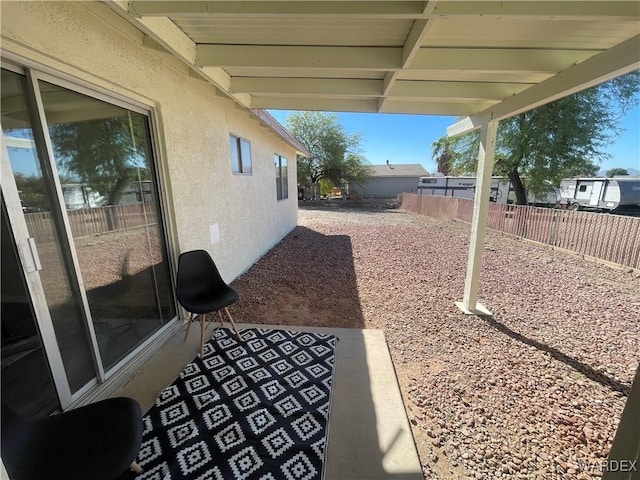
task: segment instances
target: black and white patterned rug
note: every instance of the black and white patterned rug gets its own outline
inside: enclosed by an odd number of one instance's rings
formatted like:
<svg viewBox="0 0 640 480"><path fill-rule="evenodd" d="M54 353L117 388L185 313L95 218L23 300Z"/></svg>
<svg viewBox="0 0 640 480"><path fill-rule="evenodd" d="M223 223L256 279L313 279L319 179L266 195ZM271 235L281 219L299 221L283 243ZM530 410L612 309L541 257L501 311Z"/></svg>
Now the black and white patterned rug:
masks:
<svg viewBox="0 0 640 480"><path fill-rule="evenodd" d="M320 480L324 478L325 457L333 378L336 337L330 335L279 330L247 329L241 331L241 343L231 330L219 328L205 346L203 359L197 357L186 366L174 383L163 390L154 405L144 417L144 436L137 462L145 469L143 473L132 478L138 480L230 480L234 479L279 480Z"/></svg>

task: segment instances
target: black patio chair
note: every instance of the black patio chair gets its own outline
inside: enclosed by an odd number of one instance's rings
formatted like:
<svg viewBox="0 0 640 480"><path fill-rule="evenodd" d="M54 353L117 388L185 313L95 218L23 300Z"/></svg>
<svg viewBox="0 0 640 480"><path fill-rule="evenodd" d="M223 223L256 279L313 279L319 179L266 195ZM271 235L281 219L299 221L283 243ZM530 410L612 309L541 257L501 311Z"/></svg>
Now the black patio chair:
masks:
<svg viewBox="0 0 640 480"><path fill-rule="evenodd" d="M204 339L205 323L209 314L217 312L223 327L224 325L223 317L221 311L224 310L238 338L240 337L237 327L227 307L239 300L239 293L225 283L209 253L204 250L193 250L181 254L179 258L176 288L178 302L190 313L184 340L186 341L192 321L196 315L199 317L201 326L201 341L200 354L202 358L204 351Z"/></svg>
<svg viewBox="0 0 640 480"><path fill-rule="evenodd" d="M33 480L54 479L77 480L115 480L129 468L139 474L142 470L135 460L141 446L143 429L140 405L132 398L116 397L43 418L29 418L17 413L3 402L1 413L1 454L4 465L11 480Z"/></svg>

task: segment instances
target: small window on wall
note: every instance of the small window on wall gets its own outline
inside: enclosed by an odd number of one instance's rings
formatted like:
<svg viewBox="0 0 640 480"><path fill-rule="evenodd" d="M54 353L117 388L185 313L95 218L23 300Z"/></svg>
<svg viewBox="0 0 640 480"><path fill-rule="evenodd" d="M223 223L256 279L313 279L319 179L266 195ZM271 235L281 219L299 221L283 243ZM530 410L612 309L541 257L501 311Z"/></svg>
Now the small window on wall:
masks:
<svg viewBox="0 0 640 480"><path fill-rule="evenodd" d="M230 148L232 168L233 173L246 174L251 174L252 172L251 145L249 141L242 138L230 135Z"/></svg>
<svg viewBox="0 0 640 480"><path fill-rule="evenodd" d="M275 154L276 185L277 199L279 200L288 199L288 183L287 162L286 158Z"/></svg>

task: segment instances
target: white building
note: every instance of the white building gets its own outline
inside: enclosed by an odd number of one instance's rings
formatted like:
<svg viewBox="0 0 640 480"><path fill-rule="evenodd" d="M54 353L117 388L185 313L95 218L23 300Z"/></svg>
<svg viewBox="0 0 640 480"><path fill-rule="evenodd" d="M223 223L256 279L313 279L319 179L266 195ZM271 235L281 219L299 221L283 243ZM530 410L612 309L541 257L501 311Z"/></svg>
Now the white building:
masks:
<svg viewBox="0 0 640 480"><path fill-rule="evenodd" d="M366 184L353 186L352 190L360 194L365 197L394 198L399 194L405 192L412 193L416 193L419 178L429 174L420 164L395 164L389 163L385 165L371 165L372 176Z"/></svg>

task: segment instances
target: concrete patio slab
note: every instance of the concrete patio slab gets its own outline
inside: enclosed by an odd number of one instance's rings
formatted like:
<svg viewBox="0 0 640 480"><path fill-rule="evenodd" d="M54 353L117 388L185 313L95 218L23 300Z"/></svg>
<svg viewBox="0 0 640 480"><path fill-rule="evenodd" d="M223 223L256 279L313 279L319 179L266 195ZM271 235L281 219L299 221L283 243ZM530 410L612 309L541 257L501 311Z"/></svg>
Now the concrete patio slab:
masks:
<svg viewBox="0 0 640 480"><path fill-rule="evenodd" d="M326 480L423 480L420 463L386 341L382 330L371 330L299 327L289 326L283 327L248 324L238 324L239 328L266 328L328 333L338 336L332 408L330 416L326 476ZM112 396L129 396L137 399L145 412L151 407L159 392L176 378L185 365L195 357L199 348L199 331L190 332L189 338L183 343L184 328L178 332L119 388ZM210 337L214 330L212 325L206 332Z"/></svg>

